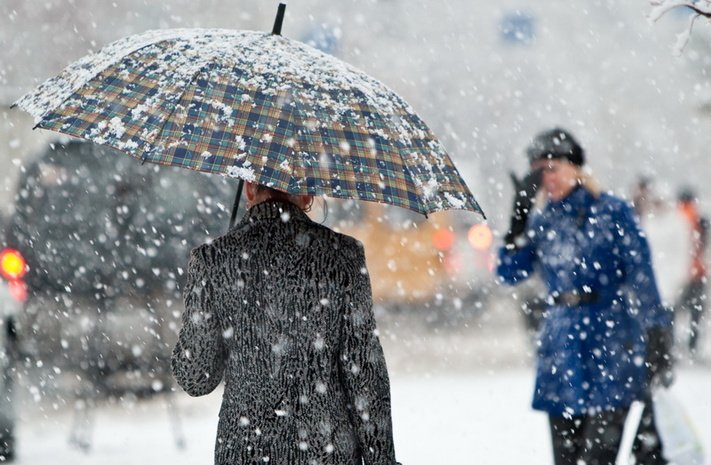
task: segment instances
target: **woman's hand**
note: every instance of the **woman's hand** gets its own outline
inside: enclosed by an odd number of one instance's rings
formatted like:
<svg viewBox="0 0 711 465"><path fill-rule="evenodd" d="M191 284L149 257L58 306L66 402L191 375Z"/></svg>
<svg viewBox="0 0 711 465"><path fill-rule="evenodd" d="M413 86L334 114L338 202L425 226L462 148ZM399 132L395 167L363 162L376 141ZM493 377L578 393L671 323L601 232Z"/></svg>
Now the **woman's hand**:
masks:
<svg viewBox="0 0 711 465"><path fill-rule="evenodd" d="M513 183L515 191L515 195L512 210L510 227L505 237L505 244L511 248L516 248L516 241L525 231L529 214L534 204L536 194L542 179L542 170L538 169L529 172L523 179L518 179L514 173L510 173L511 179Z"/></svg>
<svg viewBox="0 0 711 465"><path fill-rule="evenodd" d="M648 368L649 376L649 381L651 385L661 385L667 388L674 382L672 349L673 343L673 328L670 326L654 326L647 331L646 364Z"/></svg>

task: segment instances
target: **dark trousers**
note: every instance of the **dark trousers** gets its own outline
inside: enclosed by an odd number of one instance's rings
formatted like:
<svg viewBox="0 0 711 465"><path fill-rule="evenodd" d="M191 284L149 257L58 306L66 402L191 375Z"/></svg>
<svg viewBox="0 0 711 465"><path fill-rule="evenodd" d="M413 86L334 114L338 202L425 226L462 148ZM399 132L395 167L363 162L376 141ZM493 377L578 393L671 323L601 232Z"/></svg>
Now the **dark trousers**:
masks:
<svg viewBox="0 0 711 465"><path fill-rule="evenodd" d="M689 338L688 343L689 349L692 353L696 351L698 347L699 333L699 326L706 308L706 284L705 280L700 279L692 281L685 285L676 310L688 311L690 315L690 319Z"/></svg>
<svg viewBox="0 0 711 465"><path fill-rule="evenodd" d="M570 418L550 416L549 419L555 465L578 465L581 461L586 465L614 465L621 439L627 413L627 409L619 409L614 411L602 412L596 415L576 416ZM662 449L654 421L654 416L650 401L645 401L645 408L633 449L637 464L644 465L664 465L668 462L662 457Z"/></svg>
<svg viewBox="0 0 711 465"><path fill-rule="evenodd" d="M17 344L17 336L13 318L8 318L0 323L0 330L5 330L4 339L4 350L7 358L4 361L4 366L0 367L0 463L5 463L13 461L15 457L15 404L14 387L16 376L16 365L19 358L19 352Z"/></svg>

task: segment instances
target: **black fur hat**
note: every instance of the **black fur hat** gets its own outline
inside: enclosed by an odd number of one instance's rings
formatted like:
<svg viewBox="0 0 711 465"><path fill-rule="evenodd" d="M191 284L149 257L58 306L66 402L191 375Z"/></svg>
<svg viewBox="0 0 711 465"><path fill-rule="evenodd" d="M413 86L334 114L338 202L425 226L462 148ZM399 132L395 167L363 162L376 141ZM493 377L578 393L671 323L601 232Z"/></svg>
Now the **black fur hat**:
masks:
<svg viewBox="0 0 711 465"><path fill-rule="evenodd" d="M537 134L526 150L530 163L543 159L557 159L564 158L576 165L581 166L585 163L585 157L584 152L581 146L569 132L558 127Z"/></svg>

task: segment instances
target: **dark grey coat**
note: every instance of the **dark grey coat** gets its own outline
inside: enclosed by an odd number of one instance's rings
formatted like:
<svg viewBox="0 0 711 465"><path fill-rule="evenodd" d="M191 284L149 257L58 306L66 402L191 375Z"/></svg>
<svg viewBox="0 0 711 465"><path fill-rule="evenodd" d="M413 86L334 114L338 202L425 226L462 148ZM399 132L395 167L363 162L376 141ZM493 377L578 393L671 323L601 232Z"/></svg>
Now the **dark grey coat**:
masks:
<svg viewBox="0 0 711 465"><path fill-rule="evenodd" d="M215 456L215 464L306 465L395 465L388 374L373 315L371 290L362 246L356 240L314 223L298 208L288 203L266 202L253 207L233 230L209 244L205 244L192 251L185 291L185 306L179 338L173 352L172 369L179 385L192 396L208 395L224 379L225 387L219 419Z"/></svg>

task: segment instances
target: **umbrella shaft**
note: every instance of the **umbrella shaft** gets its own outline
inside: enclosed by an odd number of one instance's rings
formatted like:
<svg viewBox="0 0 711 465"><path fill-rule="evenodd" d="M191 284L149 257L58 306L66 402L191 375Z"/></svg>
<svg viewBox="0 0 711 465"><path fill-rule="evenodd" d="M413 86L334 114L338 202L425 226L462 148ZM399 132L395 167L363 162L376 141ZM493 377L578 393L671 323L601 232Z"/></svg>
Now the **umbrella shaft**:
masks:
<svg viewBox="0 0 711 465"><path fill-rule="evenodd" d="M232 229L235 224L239 207L242 192L244 181L240 179L235 197L233 204L231 215L228 231Z"/></svg>

